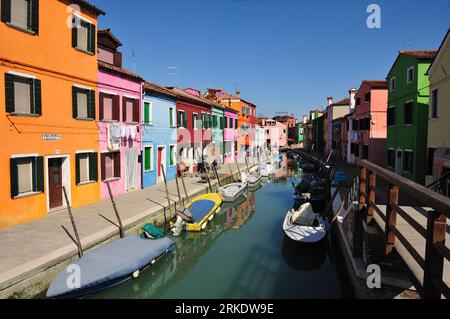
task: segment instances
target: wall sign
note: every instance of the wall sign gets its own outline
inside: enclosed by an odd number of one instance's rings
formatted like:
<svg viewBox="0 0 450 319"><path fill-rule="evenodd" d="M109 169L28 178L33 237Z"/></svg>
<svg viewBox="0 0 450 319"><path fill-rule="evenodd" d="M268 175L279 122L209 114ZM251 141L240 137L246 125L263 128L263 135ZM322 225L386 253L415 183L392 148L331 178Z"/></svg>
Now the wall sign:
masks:
<svg viewBox="0 0 450 319"><path fill-rule="evenodd" d="M61 137L61 135L59 134L43 134L41 137L42 140L45 141L60 141Z"/></svg>

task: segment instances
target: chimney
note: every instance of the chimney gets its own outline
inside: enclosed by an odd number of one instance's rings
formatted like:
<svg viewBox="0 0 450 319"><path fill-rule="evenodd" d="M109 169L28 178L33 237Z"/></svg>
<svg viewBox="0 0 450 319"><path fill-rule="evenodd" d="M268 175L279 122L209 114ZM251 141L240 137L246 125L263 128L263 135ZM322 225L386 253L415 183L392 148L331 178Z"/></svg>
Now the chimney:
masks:
<svg viewBox="0 0 450 319"><path fill-rule="evenodd" d="M355 96L357 92L357 89L355 88L353 88L349 90L350 107L351 110L355 109Z"/></svg>
<svg viewBox="0 0 450 319"><path fill-rule="evenodd" d="M327 97L328 106L331 106L329 105L333 104L333 98L334 97L331 96Z"/></svg>
<svg viewBox="0 0 450 319"><path fill-rule="evenodd" d="M236 91L236 95L239 99L240 97L241 91L239 90Z"/></svg>

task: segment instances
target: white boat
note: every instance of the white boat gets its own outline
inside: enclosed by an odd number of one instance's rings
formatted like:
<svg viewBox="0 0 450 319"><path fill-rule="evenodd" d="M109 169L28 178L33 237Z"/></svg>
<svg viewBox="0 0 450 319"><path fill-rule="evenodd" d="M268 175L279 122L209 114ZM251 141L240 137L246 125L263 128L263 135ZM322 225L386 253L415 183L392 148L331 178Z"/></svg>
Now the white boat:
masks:
<svg viewBox="0 0 450 319"><path fill-rule="evenodd" d="M324 239L327 233L327 228L325 222L322 217L314 212L310 203L306 203L300 207L300 209L296 211L293 210L287 213L283 225L283 229L286 235L291 239L297 242L306 243L310 244L319 242Z"/></svg>
<svg viewBox="0 0 450 319"><path fill-rule="evenodd" d="M248 184L249 187L253 187L257 185L261 182L262 177L261 176L258 172L252 171L254 172L250 172L250 174L242 173L242 180L246 180Z"/></svg>
<svg viewBox="0 0 450 319"><path fill-rule="evenodd" d="M247 187L247 183L245 182L234 182L218 188L218 192L222 197L224 202L233 202L235 201L243 195Z"/></svg>
<svg viewBox="0 0 450 319"><path fill-rule="evenodd" d="M262 164L260 168L260 175L263 177L269 177L269 176L274 174L274 166L271 164Z"/></svg>

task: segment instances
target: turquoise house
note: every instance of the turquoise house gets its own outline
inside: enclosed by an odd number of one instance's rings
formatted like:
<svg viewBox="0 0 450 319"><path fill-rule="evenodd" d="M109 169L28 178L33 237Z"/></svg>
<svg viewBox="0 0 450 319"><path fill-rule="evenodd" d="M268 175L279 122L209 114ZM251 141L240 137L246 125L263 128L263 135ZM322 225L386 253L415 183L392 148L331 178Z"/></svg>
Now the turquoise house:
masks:
<svg viewBox="0 0 450 319"><path fill-rule="evenodd" d="M212 153L212 157L218 159L218 163L224 163L224 107L217 103L213 102L212 105L212 147L213 145Z"/></svg>
<svg viewBox="0 0 450 319"><path fill-rule="evenodd" d="M143 86L142 113L142 169L142 187L144 188L159 183L163 181L163 169L168 180L174 179L176 175L177 165L176 155L177 137L176 96L170 90L152 83L145 82Z"/></svg>

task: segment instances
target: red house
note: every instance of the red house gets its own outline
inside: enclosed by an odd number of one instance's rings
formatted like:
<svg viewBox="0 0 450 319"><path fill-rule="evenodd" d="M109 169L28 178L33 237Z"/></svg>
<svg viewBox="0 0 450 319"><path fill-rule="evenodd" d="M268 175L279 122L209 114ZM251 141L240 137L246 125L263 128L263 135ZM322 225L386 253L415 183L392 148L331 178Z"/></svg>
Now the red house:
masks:
<svg viewBox="0 0 450 319"><path fill-rule="evenodd" d="M177 96L177 139L178 151L177 162L182 170L187 169L191 172L198 172L200 167L206 159L207 151L207 146L211 144L212 108L211 102L201 97L199 91L191 89L184 90L177 87L168 88Z"/></svg>

